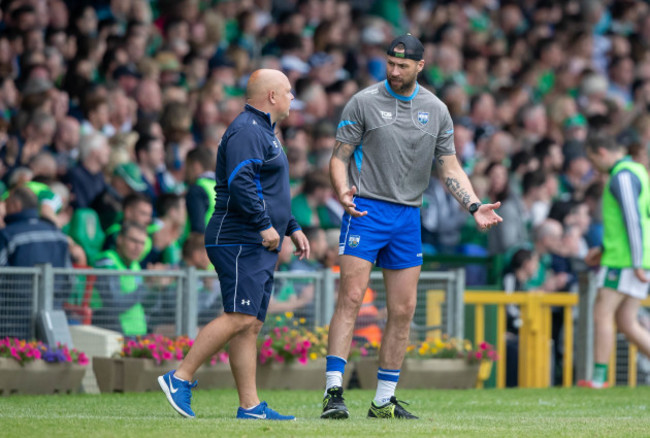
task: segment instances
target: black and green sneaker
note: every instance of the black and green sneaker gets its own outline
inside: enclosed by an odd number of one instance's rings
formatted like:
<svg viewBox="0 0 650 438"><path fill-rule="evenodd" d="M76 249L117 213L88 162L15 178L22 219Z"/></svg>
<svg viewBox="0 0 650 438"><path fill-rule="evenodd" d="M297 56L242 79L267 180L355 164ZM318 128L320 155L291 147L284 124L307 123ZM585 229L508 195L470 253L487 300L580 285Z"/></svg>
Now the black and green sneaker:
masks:
<svg viewBox="0 0 650 438"><path fill-rule="evenodd" d="M394 395L388 402L380 406L376 405L374 400L372 401L371 406L368 412L368 418L383 418L406 419L420 419L416 416L407 411L400 403L409 404L403 401L398 401Z"/></svg>
<svg viewBox="0 0 650 438"><path fill-rule="evenodd" d="M345 419L349 418L349 412L344 402L344 399L342 395L343 391L341 387L336 386L328 389L323 401L323 411L320 418L325 419Z"/></svg>

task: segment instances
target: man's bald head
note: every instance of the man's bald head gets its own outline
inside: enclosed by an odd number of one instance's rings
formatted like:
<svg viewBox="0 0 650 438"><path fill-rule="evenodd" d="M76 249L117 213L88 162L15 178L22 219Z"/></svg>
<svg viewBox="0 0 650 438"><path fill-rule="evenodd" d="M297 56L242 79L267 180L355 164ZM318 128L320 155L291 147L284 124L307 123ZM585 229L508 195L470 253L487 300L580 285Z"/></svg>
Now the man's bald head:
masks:
<svg viewBox="0 0 650 438"><path fill-rule="evenodd" d="M246 100L257 100L266 98L269 91L277 89L277 87L283 84L285 80L288 81L287 77L280 71L271 69L258 69L252 73L247 84L246 95Z"/></svg>
<svg viewBox="0 0 650 438"><path fill-rule="evenodd" d="M250 77L247 85L246 94L247 103L259 110L270 114L273 123L288 117L290 103L293 98L291 91L291 85L287 77L281 71L270 69L260 69L253 72Z"/></svg>

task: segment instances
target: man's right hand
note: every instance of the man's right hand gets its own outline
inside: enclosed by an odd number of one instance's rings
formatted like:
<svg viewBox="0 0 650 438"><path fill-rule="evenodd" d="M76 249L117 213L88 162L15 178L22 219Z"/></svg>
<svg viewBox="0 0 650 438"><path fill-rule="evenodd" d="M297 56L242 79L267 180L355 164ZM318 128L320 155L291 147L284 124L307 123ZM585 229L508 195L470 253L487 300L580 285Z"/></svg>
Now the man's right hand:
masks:
<svg viewBox="0 0 650 438"><path fill-rule="evenodd" d="M262 239L262 245L270 251L276 250L280 243L280 237L274 227L271 227L267 229L260 232Z"/></svg>
<svg viewBox="0 0 650 438"><path fill-rule="evenodd" d="M352 186L351 190L344 192L339 196L339 200L347 213L354 217L359 217L367 215L367 211L360 212L356 209L356 205L353 201L354 194L356 193L356 186Z"/></svg>
<svg viewBox="0 0 650 438"><path fill-rule="evenodd" d="M600 265L601 258L602 256L602 252L601 248L597 247L589 249L589 250L584 260L588 267L595 267Z"/></svg>
<svg viewBox="0 0 650 438"><path fill-rule="evenodd" d="M644 269L640 268L635 268L634 271L634 273L637 279L643 283L648 283L649 280L648 279L646 275L646 271Z"/></svg>

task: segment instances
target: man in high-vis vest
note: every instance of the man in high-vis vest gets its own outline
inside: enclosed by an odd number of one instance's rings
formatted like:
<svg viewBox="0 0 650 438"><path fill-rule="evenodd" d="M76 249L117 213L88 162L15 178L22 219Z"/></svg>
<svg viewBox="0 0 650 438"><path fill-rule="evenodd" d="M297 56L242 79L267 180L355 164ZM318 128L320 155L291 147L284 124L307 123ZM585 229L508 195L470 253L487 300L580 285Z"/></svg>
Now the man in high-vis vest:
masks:
<svg viewBox="0 0 650 438"><path fill-rule="evenodd" d="M608 363L613 346L615 325L645 356L650 356L650 333L641 326L637 318L640 302L647 297L650 275L650 185L648 173L644 166L631 160L613 137L600 135L589 139L586 144L587 156L597 170L608 173L609 177L604 189L602 203L604 234L602 247L590 251L585 260L591 266L601 265L599 276L599 290L594 309L595 339L594 352L594 368L591 380L580 380L577 385L593 388L607 387Z"/></svg>
<svg viewBox="0 0 650 438"><path fill-rule="evenodd" d="M142 225L132 222L124 222L116 239L116 248L107 250L100 254L94 266L101 269L124 270L132 271L134 275L120 276L97 276L95 291L91 300L91 306L94 310L93 323L99 326L118 331L127 336L145 335L147 331L147 323L143 303L148 291L138 273L141 269L138 259L144 247L147 236L146 230Z"/></svg>

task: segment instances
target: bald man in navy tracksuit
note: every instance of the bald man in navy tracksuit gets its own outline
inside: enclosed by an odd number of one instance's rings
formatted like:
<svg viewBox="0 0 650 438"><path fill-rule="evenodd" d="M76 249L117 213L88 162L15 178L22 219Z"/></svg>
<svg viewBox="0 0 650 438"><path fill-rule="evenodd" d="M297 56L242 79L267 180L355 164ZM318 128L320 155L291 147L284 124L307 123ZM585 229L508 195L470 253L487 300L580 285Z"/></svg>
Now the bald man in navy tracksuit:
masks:
<svg viewBox="0 0 650 438"><path fill-rule="evenodd" d="M214 320L201 331L188 354L178 368L158 378L160 385L172 407L184 417L195 417L191 407L191 389L197 383L190 383L197 368L230 341L230 364L237 384L240 406L237 412L238 419L294 420L293 416L279 414L258 399L255 382L256 360L257 353L256 340L265 318L273 284L273 274L283 236L290 236L296 248L295 254L302 258L309 257L309 242L291 214L288 166L288 160L275 133L275 124L288 116L292 96L289 80L279 71L263 69L252 73L247 88L247 106L225 132L218 151L216 171L216 185L217 199L214 213L206 229L205 242L209 257L219 276L225 313Z"/></svg>

